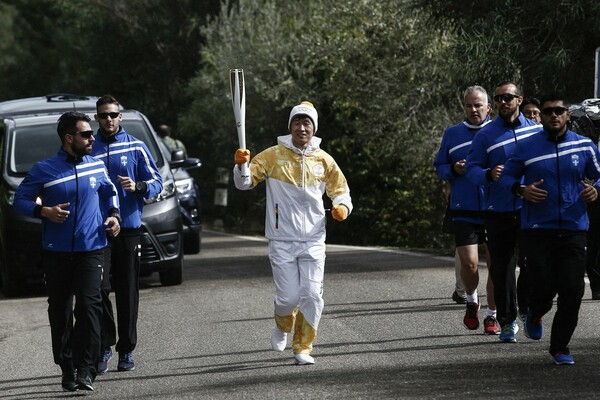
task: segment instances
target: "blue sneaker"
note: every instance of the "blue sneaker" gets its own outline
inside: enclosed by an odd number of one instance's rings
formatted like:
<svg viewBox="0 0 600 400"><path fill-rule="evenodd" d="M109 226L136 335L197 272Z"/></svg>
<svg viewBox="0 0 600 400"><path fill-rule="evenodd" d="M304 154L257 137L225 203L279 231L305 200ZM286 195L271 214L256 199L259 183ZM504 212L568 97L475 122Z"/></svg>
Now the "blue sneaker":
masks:
<svg viewBox="0 0 600 400"><path fill-rule="evenodd" d="M107 348L103 350L100 361L98 362L97 369L97 373L99 374L103 374L107 372L108 370L108 362L112 359L113 355L111 348Z"/></svg>
<svg viewBox="0 0 600 400"><path fill-rule="evenodd" d="M570 365L574 364L574 360L573 356L567 353L559 353L561 352L557 353L553 356L555 364L558 365Z"/></svg>
<svg viewBox="0 0 600 400"><path fill-rule="evenodd" d="M543 331L542 318L533 318L529 312L525 319L524 326L524 332L525 336L533 340L540 340L542 336Z"/></svg>
<svg viewBox="0 0 600 400"><path fill-rule="evenodd" d="M499 339L501 342L510 343L516 343L516 335L519 330L519 328L515 320L513 322L506 324L502 325L500 334Z"/></svg>
<svg viewBox="0 0 600 400"><path fill-rule="evenodd" d="M119 353L119 362L117 367L119 372L120 371L131 371L135 369L135 366L131 351L124 353Z"/></svg>

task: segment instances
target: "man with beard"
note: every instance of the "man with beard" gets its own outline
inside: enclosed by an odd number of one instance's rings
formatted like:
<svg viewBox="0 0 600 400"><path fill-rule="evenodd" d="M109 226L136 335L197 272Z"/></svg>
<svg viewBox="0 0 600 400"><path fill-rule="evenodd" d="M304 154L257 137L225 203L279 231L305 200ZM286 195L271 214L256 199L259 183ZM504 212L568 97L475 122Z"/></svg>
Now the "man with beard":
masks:
<svg viewBox="0 0 600 400"><path fill-rule="evenodd" d="M92 384L96 375L96 362L99 356L100 342L101 296L100 290L104 260L104 249L107 244L107 236L116 237L120 230L117 190L109 178L103 163L90 156L94 139L89 117L83 113L69 112L62 115L58 121L57 131L63 145L56 155L34 165L17 190L14 202L15 209L22 214L42 219L42 260L48 297L48 311L54 360L62 369L62 386L65 391L93 390ZM73 311L73 294L77 302Z"/></svg>
<svg viewBox="0 0 600 400"><path fill-rule="evenodd" d="M485 219L491 263L491 271L497 310L497 319L501 326L500 341L514 343L518 332L516 298L516 281L515 277L516 259L516 247L518 239L521 199L505 188L501 187L498 183L504 164L512 152L517 141L538 133L542 128L534 122L524 117L518 109L523 100L521 92L516 83L505 81L496 86L494 97L499 116L489 124L480 130L474 138L466 163L467 178L475 184L486 186L488 191L488 202ZM473 314L477 312L478 304L466 304Z"/></svg>
<svg viewBox="0 0 600 400"><path fill-rule="evenodd" d="M465 120L448 128L444 133L440 147L434 163L438 176L450 183L449 210L452 216L452 223L456 248L460 261L460 278L466 294L467 309L463 322L467 329L474 330L479 328L478 308L479 304L477 289L479 282L479 276L478 265L479 261L478 244L485 244L486 240L483 213L486 207L485 191L483 185L472 184L465 176L465 160L474 137L479 130L491 122L490 118L491 108L487 92L482 86L469 86L463 94L463 107L465 114ZM484 320L484 333L493 335L500 333L500 327L496 319L496 309L493 293L493 285L489 273L486 287L487 291L488 308ZM486 261L489 261L488 252L486 247Z"/></svg>
<svg viewBox="0 0 600 400"><path fill-rule="evenodd" d="M590 184L600 178L600 152L590 139L579 135L567 129L570 114L567 101L559 94L549 94L541 98L541 120L544 130L519 142L505 166L499 184L524 199L521 222L524 254L530 280L531 291L529 310L525 322L525 335L534 340L541 339L543 329L542 318L552 307L554 297L558 294L557 309L552 326L549 351L556 364L573 364L574 360L569 351L568 345L577 324L579 310L585 287L584 276L586 265L586 234L589 224L586 203L598 199L598 187Z"/></svg>

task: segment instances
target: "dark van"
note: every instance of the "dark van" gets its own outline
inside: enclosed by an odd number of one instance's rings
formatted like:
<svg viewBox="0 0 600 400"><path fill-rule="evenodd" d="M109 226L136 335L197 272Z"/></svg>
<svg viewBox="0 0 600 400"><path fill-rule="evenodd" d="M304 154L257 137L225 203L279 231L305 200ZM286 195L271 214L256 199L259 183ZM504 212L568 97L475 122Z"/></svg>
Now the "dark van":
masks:
<svg viewBox="0 0 600 400"><path fill-rule="evenodd" d="M56 123L61 114L68 111L79 111L87 114L93 119L97 97L58 94L48 96L0 102L0 278L3 292L8 296L19 295L28 281L41 279L42 273L40 268L41 254L41 220L23 216L13 211L12 204L15 191L34 163L49 157L57 152L61 144L56 131ZM178 155L174 153L170 163L159 146L159 139L145 115L135 110L122 110L123 120L121 124L126 131L144 142L150 150L162 176L164 190L145 204L142 216L142 232L141 275L147 275L158 271L162 285L177 285L182 282L183 262L183 229L173 170L185 164L183 154ZM92 120L92 129L97 130L97 123Z"/></svg>

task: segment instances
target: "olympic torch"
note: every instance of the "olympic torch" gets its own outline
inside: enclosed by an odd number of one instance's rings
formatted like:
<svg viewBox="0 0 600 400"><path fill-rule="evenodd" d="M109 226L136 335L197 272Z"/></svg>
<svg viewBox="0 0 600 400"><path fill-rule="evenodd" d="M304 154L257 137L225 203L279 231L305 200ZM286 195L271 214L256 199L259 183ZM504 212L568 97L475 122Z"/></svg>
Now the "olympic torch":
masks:
<svg viewBox="0 0 600 400"><path fill-rule="evenodd" d="M232 69L230 72L230 84L233 109L235 117L239 144L239 148L246 149L245 126L245 90L243 69ZM241 177L249 177L249 171L248 164L246 163L241 166Z"/></svg>

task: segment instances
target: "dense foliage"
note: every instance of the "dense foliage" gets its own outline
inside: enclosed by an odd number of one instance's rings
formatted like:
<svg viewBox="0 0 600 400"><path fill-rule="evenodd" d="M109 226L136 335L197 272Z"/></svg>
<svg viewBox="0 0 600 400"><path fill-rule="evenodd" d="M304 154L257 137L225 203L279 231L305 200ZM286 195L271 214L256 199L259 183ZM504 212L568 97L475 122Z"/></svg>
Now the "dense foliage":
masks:
<svg viewBox="0 0 600 400"><path fill-rule="evenodd" d="M342 224L332 221L328 226L330 242L421 247L445 247L449 239L440 233L440 221L444 210L443 183L436 177L431 164L444 128L461 119L460 93L467 85L480 84L491 90L497 82L508 79L519 82L528 96L558 88L577 101L592 96L594 73L593 50L600 45L600 26L594 20L600 11L600 3L584 0L517 0L451 2L439 0L304 0L284 3L274 0L179 0L0 0L0 51L0 100L59 92L94 94L112 93L127 106L140 109L155 123L170 122L188 146L188 153L201 157L205 164L199 173L207 224L216 216L212 205L217 167L230 170L237 143L229 90L229 68L244 68L246 80L248 145L253 155L276 142L276 136L286 134L289 109L302 100L312 100L319 112L319 134L323 139L322 147L333 155L347 175L356 209L350 219ZM230 183L225 224L229 230L261 232L264 213L264 189L238 193Z"/></svg>

